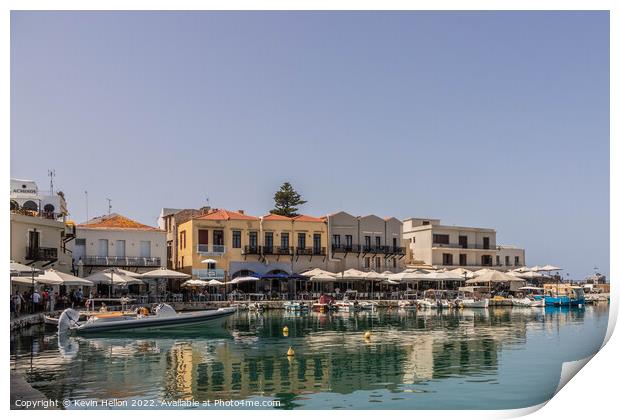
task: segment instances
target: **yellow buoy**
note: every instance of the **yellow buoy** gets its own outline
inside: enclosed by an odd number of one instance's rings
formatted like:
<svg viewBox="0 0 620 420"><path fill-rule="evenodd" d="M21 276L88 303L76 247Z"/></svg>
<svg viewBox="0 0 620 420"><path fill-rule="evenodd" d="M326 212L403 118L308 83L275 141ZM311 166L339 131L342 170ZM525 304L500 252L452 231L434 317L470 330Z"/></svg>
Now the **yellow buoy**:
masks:
<svg viewBox="0 0 620 420"><path fill-rule="evenodd" d="M366 331L364 335L365 340L366 339L370 339L371 336L371 332L370 331Z"/></svg>
<svg viewBox="0 0 620 420"><path fill-rule="evenodd" d="M292 347L289 347L287 354L287 356L291 357L295 355L295 353Z"/></svg>
<svg viewBox="0 0 620 420"><path fill-rule="evenodd" d="M286 325L283 329L283 333L286 334L288 334L289 330L287 326Z"/></svg>

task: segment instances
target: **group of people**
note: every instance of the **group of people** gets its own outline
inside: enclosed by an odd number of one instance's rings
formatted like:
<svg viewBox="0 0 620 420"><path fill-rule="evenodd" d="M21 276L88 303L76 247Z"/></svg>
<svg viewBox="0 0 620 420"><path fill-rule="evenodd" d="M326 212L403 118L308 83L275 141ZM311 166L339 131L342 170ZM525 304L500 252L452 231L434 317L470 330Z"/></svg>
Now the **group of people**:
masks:
<svg viewBox="0 0 620 420"><path fill-rule="evenodd" d="M24 314L40 312L50 312L60 308L75 307L82 306L84 299L84 295L81 288L77 290L72 290L68 293L63 293L55 292L50 288L45 288L41 290L37 289L21 292L15 291L11 296L10 302L11 316L18 317Z"/></svg>

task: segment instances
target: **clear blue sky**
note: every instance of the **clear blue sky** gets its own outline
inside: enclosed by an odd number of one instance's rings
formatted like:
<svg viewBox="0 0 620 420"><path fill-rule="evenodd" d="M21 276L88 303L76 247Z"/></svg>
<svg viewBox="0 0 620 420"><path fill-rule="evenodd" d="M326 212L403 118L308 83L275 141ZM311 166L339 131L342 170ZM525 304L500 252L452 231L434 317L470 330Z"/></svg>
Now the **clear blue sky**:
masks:
<svg viewBox="0 0 620 420"><path fill-rule="evenodd" d="M499 243L525 246L528 265L550 263L564 267L576 279L592 272L594 265L609 273L609 15L605 12L514 12L386 13L320 12L280 13L143 12L121 13L12 12L11 25L11 176L36 180L46 188L48 167L57 169L56 185L66 193L73 219L85 220L84 189L89 191L89 216L107 213L107 197L111 198L114 211L153 225L161 207L200 207L209 196L211 206L264 214L271 208L273 192L288 179L309 202L301 210L317 216L343 209L354 214L437 217L447 224L496 227Z"/></svg>

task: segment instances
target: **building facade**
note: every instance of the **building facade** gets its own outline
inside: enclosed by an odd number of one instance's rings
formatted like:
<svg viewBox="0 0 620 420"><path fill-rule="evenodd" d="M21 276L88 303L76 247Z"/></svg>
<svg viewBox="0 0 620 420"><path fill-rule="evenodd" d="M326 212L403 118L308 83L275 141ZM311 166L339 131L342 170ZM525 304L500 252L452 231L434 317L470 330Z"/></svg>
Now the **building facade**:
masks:
<svg viewBox="0 0 620 420"><path fill-rule="evenodd" d="M332 272L340 272L352 268L364 271L374 270L380 272L388 270L394 272L401 271L404 267L405 249L402 245L403 223L399 220L392 217L384 219L375 215L359 217L342 211L326 216L329 235L329 257L327 269Z"/></svg>
<svg viewBox="0 0 620 420"><path fill-rule="evenodd" d="M289 274L298 273L317 267L325 267L327 259L327 226L324 219L303 215L292 218L270 214L262 217L251 216L242 211L233 211L221 209L214 209L206 214L194 217L178 226L177 248L177 265L179 269L199 279L231 279L244 275L265 275L283 273Z"/></svg>
<svg viewBox="0 0 620 420"><path fill-rule="evenodd" d="M177 254L178 248L178 226L194 217L208 213L210 207L204 207L200 209L177 209L163 208L158 219L158 227L166 232L166 268L174 270L179 268L178 263L179 259Z"/></svg>
<svg viewBox="0 0 620 420"><path fill-rule="evenodd" d="M159 268L165 265L166 257L166 232L160 229L145 225L118 214L114 214L98 217L77 226L75 243L73 247L73 257L74 263L86 276L93 272L107 268L116 267L138 272L144 272Z"/></svg>
<svg viewBox="0 0 620 420"><path fill-rule="evenodd" d="M423 265L444 268L462 267L472 269L477 269L485 267L496 267L502 269L511 269L525 265L525 249L507 246L498 246L496 242L496 230L488 228L453 226L442 225L439 219L410 218L403 221L403 238L407 247L407 264L416 266Z"/></svg>
<svg viewBox="0 0 620 420"><path fill-rule="evenodd" d="M54 268L61 271L68 272L72 270L70 244L75 237L75 227L73 223L67 221L68 212L63 192L41 192L34 181L27 180L11 179L10 208L10 257L12 261L40 268Z"/></svg>

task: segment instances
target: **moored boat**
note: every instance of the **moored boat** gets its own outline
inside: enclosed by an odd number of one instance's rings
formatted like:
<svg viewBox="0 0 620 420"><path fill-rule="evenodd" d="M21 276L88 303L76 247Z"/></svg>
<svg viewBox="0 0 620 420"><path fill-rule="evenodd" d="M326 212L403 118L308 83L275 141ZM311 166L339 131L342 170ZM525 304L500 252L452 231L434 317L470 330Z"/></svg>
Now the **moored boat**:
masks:
<svg viewBox="0 0 620 420"><path fill-rule="evenodd" d="M73 309L65 309L58 320L58 329L59 333L73 332L78 334L96 332L141 330L148 329L155 330L193 324L215 325L220 323L235 312L235 308L220 308L216 310L199 311L183 313L177 313L170 305L163 303L156 306L153 315L147 315L143 312L132 315L123 313L105 312L90 316L86 321L79 321L79 312Z"/></svg>

